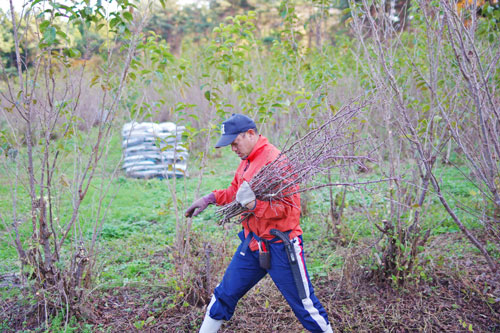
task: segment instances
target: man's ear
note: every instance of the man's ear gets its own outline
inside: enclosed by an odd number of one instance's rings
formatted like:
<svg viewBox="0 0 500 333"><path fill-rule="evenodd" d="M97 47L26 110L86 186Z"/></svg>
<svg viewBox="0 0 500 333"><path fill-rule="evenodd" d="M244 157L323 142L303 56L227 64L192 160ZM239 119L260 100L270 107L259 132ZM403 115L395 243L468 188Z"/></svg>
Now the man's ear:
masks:
<svg viewBox="0 0 500 333"><path fill-rule="evenodd" d="M256 133L254 129L250 129L246 132L249 133L251 135L256 135Z"/></svg>

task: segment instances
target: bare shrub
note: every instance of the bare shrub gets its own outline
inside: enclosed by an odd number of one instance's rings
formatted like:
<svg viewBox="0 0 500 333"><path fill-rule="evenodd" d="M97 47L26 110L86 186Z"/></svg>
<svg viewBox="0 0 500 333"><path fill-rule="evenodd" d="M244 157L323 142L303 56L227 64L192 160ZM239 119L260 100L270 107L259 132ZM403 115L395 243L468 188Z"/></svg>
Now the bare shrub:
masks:
<svg viewBox="0 0 500 333"><path fill-rule="evenodd" d="M456 112L447 112L442 103L440 107L441 113L449 129L454 142L464 154L469 167L473 175L473 180L486 204L481 208L479 218L489 232L493 235L496 243L500 244L500 106L500 98L498 69L500 58L500 47L498 27L490 22L489 17L483 18L478 15L479 9L475 3L468 8L458 12L453 3L444 1L439 8L444 12L443 18L447 26L446 35L446 41L450 43L452 49L453 61L458 67L457 75L461 75L462 84L458 91L464 98L462 105Z"/></svg>
<svg viewBox="0 0 500 333"><path fill-rule="evenodd" d="M485 118L481 110L495 111L495 107L479 109L484 105L476 102L476 113L472 112L466 107L474 105L473 101L482 101L488 105L493 105L492 85L476 72L466 74L467 80L469 76L476 78L474 85L462 82L458 75L456 63L472 71L482 67L478 65L471 70L466 64L470 61L464 56L468 51L459 55L457 45L463 46L466 36L462 36L459 41L453 40L453 34L457 31L452 22L441 19L440 11L444 11L448 17L457 17L454 6L445 1L436 6L423 2L416 2L412 8L413 26L407 31L401 31L394 27L378 2L363 1L357 4L352 3L352 29L360 43L360 49L357 55L364 72L369 76L369 84L383 109L385 128L390 131L394 128L404 140L389 134L388 141L390 149L386 173L397 178L405 179L397 154L405 145L415 164L410 172L419 175L419 179L406 179L408 185L391 184L391 204L390 217L381 229L387 236L388 248L396 249L410 247L409 254L417 254L412 247L426 239L419 231L419 219L423 204L432 189L449 215L460 229L485 257L493 271L498 267L481 241L467 227L456 214L457 207L452 207L441 189L440 181L436 178L434 170L437 160L452 137L460 148L463 141L472 142L478 137L483 144L476 156L483 156L485 169L476 168L485 176L476 183L477 188L483 188L482 181L490 190L491 198L496 198L491 182L499 173L491 163L494 146L484 149L486 142L493 140L486 136L486 123L478 121L477 131L472 130L469 124L472 118ZM472 53L477 48L485 51L486 61L485 68L492 68L498 61L498 47L493 52L489 44L482 44L481 39L468 36ZM398 224L405 211L412 213L406 226L401 228ZM409 202L405 197L409 191L416 191ZM391 245L395 234L400 234L396 238L396 247ZM405 251L393 258L404 258ZM401 261L399 267L407 268L407 264ZM453 53L457 54L453 61L449 60ZM457 128L467 129L459 132ZM479 58L474 62L479 63Z"/></svg>
<svg viewBox="0 0 500 333"><path fill-rule="evenodd" d="M17 77L6 77L7 90L1 94L11 120L10 127L14 132L13 141L9 142L18 153L15 159L1 156L1 163L11 187L10 214L0 211L0 218L10 237L9 241L16 250L21 264L22 277L29 287L35 302L47 326L49 316L55 311L64 309L66 324L71 313L87 312L82 302L92 282L97 237L101 229L106 211L104 199L110 188L110 182L103 181L98 188L95 219L88 222L79 212L95 177L101 173L106 174L112 179L117 169L106 165L113 122L118 111L130 64L146 17L139 17L133 23L131 18L119 22L130 39L122 40L126 45L122 54L114 54L115 49L109 47L107 56L108 62L100 67L101 71L90 81L84 73L84 67L71 68L70 56L78 53L67 45L66 35L55 19L57 10L68 10L52 6L40 15L47 2L33 3L26 12L21 13L21 20L34 20L40 30L36 33L37 52L31 68L20 53L20 46L26 36L18 26L12 0L10 4L16 53ZM118 58L124 60L118 71L111 62ZM91 223L91 240L87 238L83 231ZM71 17L76 20L92 20L92 15L77 18L73 12ZM126 3L118 2L120 11L127 7ZM95 94L94 83L101 92ZM87 131L94 124L94 129Z"/></svg>

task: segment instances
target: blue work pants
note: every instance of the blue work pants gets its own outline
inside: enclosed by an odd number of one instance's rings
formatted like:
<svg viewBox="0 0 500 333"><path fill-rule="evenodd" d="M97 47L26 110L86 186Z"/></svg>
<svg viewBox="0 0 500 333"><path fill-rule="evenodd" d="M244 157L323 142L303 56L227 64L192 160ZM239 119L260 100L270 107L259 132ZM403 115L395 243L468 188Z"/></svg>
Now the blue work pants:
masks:
<svg viewBox="0 0 500 333"><path fill-rule="evenodd" d="M299 266L307 298L300 299L293 277L287 254L283 242L271 243L268 249L271 253L271 267L268 271L259 266L259 251L251 251L249 247L244 248L243 231L239 235L242 241L225 272L222 282L216 287L207 311L211 318L217 320L229 320L233 315L237 302L259 281L268 273L289 304L304 328L312 332L326 332L329 328L329 323L326 312L314 293L313 287L310 282L305 263L302 241L302 236L296 237L291 241L299 262Z"/></svg>

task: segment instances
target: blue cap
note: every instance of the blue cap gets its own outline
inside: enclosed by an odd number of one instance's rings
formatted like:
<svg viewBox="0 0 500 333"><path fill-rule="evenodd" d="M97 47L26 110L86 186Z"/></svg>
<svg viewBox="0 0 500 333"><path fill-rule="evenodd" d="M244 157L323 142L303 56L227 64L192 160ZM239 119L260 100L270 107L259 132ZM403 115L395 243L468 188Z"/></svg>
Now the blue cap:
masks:
<svg viewBox="0 0 500 333"><path fill-rule="evenodd" d="M252 119L247 116L240 114L233 114L230 118L223 122L221 126L221 136L215 147L218 148L231 144L239 134L247 131L250 129L255 129L256 127L255 123Z"/></svg>

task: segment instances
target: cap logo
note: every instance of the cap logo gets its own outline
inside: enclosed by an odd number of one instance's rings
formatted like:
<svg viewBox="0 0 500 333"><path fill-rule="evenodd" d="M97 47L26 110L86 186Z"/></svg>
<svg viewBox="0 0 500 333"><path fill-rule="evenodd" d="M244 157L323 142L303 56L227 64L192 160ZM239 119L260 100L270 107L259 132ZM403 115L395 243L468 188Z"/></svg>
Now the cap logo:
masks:
<svg viewBox="0 0 500 333"><path fill-rule="evenodd" d="M221 134L224 135L225 133L225 126L223 123L221 126Z"/></svg>

